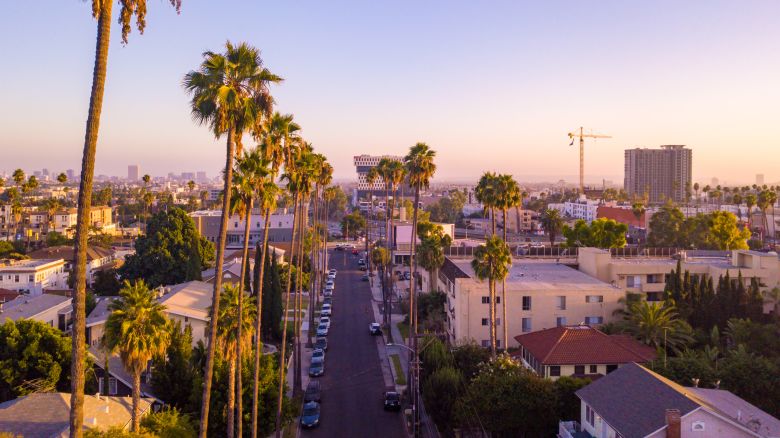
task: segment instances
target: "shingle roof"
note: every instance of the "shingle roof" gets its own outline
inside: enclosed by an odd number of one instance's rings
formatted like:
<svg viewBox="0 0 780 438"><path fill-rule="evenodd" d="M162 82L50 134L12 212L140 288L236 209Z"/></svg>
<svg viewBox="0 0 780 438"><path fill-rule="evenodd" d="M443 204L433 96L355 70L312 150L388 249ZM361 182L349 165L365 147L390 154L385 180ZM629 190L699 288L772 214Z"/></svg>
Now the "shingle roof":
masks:
<svg viewBox="0 0 780 438"><path fill-rule="evenodd" d="M33 259L63 259L67 261L74 261L74 246L62 245L58 246L43 248L29 253L28 256ZM92 245L87 246L87 260L94 260L109 257L114 254L114 250Z"/></svg>
<svg viewBox="0 0 780 438"><path fill-rule="evenodd" d="M109 304L119 297L98 297L95 307L86 318L86 328L97 324L104 323L107 319L111 312L108 308Z"/></svg>
<svg viewBox="0 0 780 438"><path fill-rule="evenodd" d="M625 438L644 437L666 426L665 413L667 409L678 409L682 417L700 407L732 421L737 427L741 426L762 436L777 436L780 429L780 421L727 391L697 388L684 387L665 378L642 366L632 363L623 366L577 391L576 395L598 413L608 424Z"/></svg>
<svg viewBox="0 0 780 438"><path fill-rule="evenodd" d="M460 278L469 278L469 276L456 264L449 258L445 257L444 263L440 269L440 271L445 277L454 282L455 279Z"/></svg>
<svg viewBox="0 0 780 438"><path fill-rule="evenodd" d="M160 302L166 306L166 312L199 319L205 321L209 320L209 315L208 310L212 303L213 285L209 283L200 281L192 281L176 285L170 286L170 291L161 298Z"/></svg>
<svg viewBox="0 0 780 438"><path fill-rule="evenodd" d="M611 336L587 325L580 326L561 326L516 336L515 339L541 363L545 365L607 364L620 364L632 362L648 362L656 358L655 350L636 341L626 336L616 335Z"/></svg>
<svg viewBox="0 0 780 438"><path fill-rule="evenodd" d="M37 393L15 399L0 404L0 432L6 432L25 437L40 437L67 436L69 424L70 406L70 393ZM85 428L95 428L104 430L112 426L126 427L131 420L132 404L132 399L128 397L109 397L103 396L99 398L89 395L84 395L84 406ZM140 410L142 415L148 411L151 404L151 400L142 398L140 402Z"/></svg>
<svg viewBox="0 0 780 438"><path fill-rule="evenodd" d="M32 296L22 295L13 300L3 304L2 312L0 312L0 323L10 320L16 321L20 319L29 319L34 317L47 310L70 303L72 299L64 296L49 294L41 294L43 295Z"/></svg>

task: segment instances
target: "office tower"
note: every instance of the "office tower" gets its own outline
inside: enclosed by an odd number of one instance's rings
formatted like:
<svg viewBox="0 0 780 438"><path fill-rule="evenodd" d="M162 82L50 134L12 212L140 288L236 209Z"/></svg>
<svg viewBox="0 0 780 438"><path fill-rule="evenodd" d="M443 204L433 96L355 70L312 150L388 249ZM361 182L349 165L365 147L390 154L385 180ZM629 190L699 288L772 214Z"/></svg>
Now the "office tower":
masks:
<svg viewBox="0 0 780 438"><path fill-rule="evenodd" d="M661 203L669 199L681 204L686 201L686 193L691 190L692 170L692 151L683 145L663 145L658 149L638 148L625 150L625 163L624 188L630 197L635 195L640 198L647 194L649 203Z"/></svg>
<svg viewBox="0 0 780 438"><path fill-rule="evenodd" d="M66 172L68 181L72 182L75 181L75 173L73 169L67 169L67 171Z"/></svg>
<svg viewBox="0 0 780 438"><path fill-rule="evenodd" d="M207 173L204 171L199 171L197 172L196 181L199 183L206 183L208 179L207 177Z"/></svg>
<svg viewBox="0 0 780 438"><path fill-rule="evenodd" d="M755 180L755 184L758 186L763 186L764 184L764 174L756 174Z"/></svg>
<svg viewBox="0 0 780 438"><path fill-rule="evenodd" d="M139 166L137 165L128 165L128 170L127 177L128 181L138 181L139 179Z"/></svg>
<svg viewBox="0 0 780 438"><path fill-rule="evenodd" d="M353 194L353 201L365 199L370 192L374 196L384 197L385 193L385 187L381 180L376 181L371 187L366 181L366 175L371 167L375 167L382 158L386 158L403 161L403 157L389 155L377 156L365 155L354 156L353 161L356 169L358 180L358 184L357 188ZM404 183L401 188L402 196L411 194L409 187Z"/></svg>

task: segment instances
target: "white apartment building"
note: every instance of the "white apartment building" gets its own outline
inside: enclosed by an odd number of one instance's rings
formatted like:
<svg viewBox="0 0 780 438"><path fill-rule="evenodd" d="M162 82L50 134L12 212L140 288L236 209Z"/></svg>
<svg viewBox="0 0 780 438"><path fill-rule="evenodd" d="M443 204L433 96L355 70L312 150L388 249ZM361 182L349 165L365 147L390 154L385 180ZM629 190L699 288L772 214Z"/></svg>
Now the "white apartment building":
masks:
<svg viewBox="0 0 780 438"><path fill-rule="evenodd" d="M208 240L215 243L218 241L221 214L221 210L200 210L189 214L195 223L196 228L200 234ZM293 214L281 209L269 217L269 233L268 242L289 242L291 238L293 225ZM245 218L238 215L232 215L229 219L227 233L227 248L235 249L243 247L245 223ZM262 243L264 230L265 218L260 209L253 209L250 218L250 225L249 242L251 248L259 242Z"/></svg>
<svg viewBox="0 0 780 438"><path fill-rule="evenodd" d="M64 332L69 332L71 327L72 299L65 296L49 294L43 294L35 296L28 296L22 295L13 300L0 305L0 325L9 320L16 321L23 319L33 320L45 323Z"/></svg>
<svg viewBox="0 0 780 438"><path fill-rule="evenodd" d="M71 238L75 233L75 229L77 222L77 208L71 208L66 210L60 211L55 214L54 223L54 231L58 232ZM90 211L90 226L104 230L110 230L115 227L112 216L112 208L105 206L93 206Z"/></svg>
<svg viewBox="0 0 780 438"><path fill-rule="evenodd" d="M671 257L651 257L647 256L633 257L624 257L612 256L610 251L596 248L579 248L578 255L579 270L590 276L631 293L643 293L648 301L662 301L667 277L676 267L678 261ZM728 274L732 278L737 278L740 273L746 281L754 277L758 279L763 293L780 285L780 260L776 253L768 253L746 250L729 251L684 251L679 254L682 270L697 275L709 275L716 284L719 277ZM772 308L772 302L767 300L764 311L769 312Z"/></svg>
<svg viewBox="0 0 780 438"><path fill-rule="evenodd" d="M394 222L393 243L393 256L395 264L401 264L405 261L408 265L408 259L410 255L412 232L413 227L410 221ZM455 240L455 225L451 223L436 223L432 223L442 227L444 234ZM419 245L420 241L419 237L415 237L416 244Z"/></svg>
<svg viewBox="0 0 780 438"><path fill-rule="evenodd" d="M521 334L564 325L574 325L582 323L596 326L614 320L613 312L621 306L617 301L625 295L624 291L577 270L558 263L522 261L516 259L506 280L507 310L507 322L501 321L502 299L499 286L497 296L497 332L502 339L503 324L509 324L510 348L518 345L514 337ZM439 289L447 294L447 319L449 340L454 343L472 340L483 346L489 346L489 324L490 300L488 282L477 279L472 268L470 259L453 259L448 257L438 274Z"/></svg>
<svg viewBox="0 0 780 438"><path fill-rule="evenodd" d="M213 284L200 281L191 281L167 287L163 289L164 294L159 300L165 307L164 313L174 322L180 322L182 330L187 324L192 327L193 347L200 340L206 342L209 317L209 309L212 303Z"/></svg>
<svg viewBox="0 0 780 438"><path fill-rule="evenodd" d="M41 260L22 260L18 261L12 260L8 261L5 265L0 265L0 288L17 291L29 295L39 295L43 293L45 289L68 289L67 282L68 274L65 268L65 261L62 259L43 259Z"/></svg>

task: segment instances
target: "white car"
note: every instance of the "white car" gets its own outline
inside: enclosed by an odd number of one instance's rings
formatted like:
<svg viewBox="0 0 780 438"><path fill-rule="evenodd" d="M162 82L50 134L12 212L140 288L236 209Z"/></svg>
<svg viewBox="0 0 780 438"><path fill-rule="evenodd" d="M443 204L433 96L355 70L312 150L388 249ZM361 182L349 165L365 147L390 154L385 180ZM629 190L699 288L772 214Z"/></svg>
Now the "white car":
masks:
<svg viewBox="0 0 780 438"><path fill-rule="evenodd" d="M328 316L328 317L332 315L332 309L330 305L328 304L323 304L320 314L322 316Z"/></svg>
<svg viewBox="0 0 780 438"><path fill-rule="evenodd" d="M331 323L330 317L325 316L321 316L319 320L319 322L320 326L325 325L329 330Z"/></svg>
<svg viewBox="0 0 780 438"><path fill-rule="evenodd" d="M329 281L330 280L335 280L335 274L331 274L329 273L327 277Z"/></svg>
<svg viewBox="0 0 780 438"><path fill-rule="evenodd" d="M333 291L331 290L325 289L323 292L323 296L326 297L331 297L333 295Z"/></svg>
<svg viewBox="0 0 780 438"><path fill-rule="evenodd" d="M325 357L325 353L324 350L320 349L316 349L312 351L311 363L319 363L324 362Z"/></svg>
<svg viewBox="0 0 780 438"><path fill-rule="evenodd" d="M337 272L336 269L330 269L328 273L331 275L335 276Z"/></svg>

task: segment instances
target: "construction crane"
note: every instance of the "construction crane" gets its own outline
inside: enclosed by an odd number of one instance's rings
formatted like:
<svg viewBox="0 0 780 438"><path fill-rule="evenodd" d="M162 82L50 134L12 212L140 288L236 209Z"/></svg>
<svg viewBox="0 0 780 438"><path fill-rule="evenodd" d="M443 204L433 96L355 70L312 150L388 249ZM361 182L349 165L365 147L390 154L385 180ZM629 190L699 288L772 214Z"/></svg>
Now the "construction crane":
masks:
<svg viewBox="0 0 780 438"><path fill-rule="evenodd" d="M591 133L589 134L584 133L583 127L580 127L578 133L576 129L574 132L569 132L568 135L571 140L570 146L573 145L575 140L579 138L580 159L579 178L579 188L580 194L584 194L584 138L612 138L611 136Z"/></svg>

